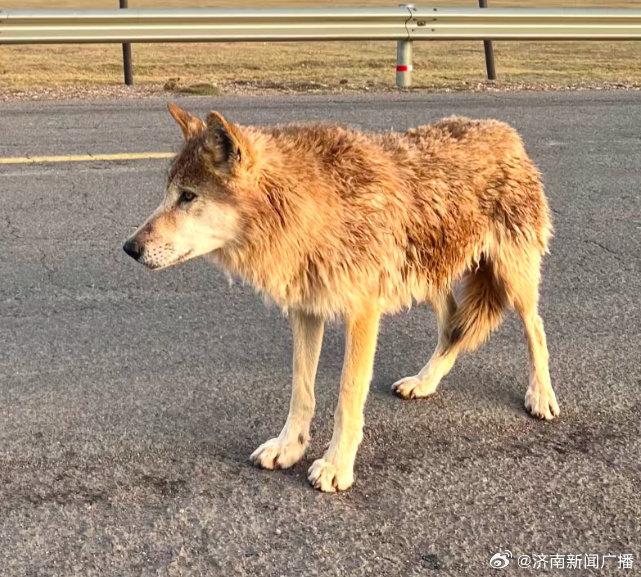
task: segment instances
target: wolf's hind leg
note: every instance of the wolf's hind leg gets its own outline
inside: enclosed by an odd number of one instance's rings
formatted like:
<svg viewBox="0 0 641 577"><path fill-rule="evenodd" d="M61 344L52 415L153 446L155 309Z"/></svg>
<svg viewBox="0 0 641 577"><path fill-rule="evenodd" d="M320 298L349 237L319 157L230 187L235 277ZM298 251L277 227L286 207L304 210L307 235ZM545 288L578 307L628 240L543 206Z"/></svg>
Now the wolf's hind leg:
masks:
<svg viewBox="0 0 641 577"><path fill-rule="evenodd" d="M438 341L437 346L430 360L421 370L418 375L406 377L395 382L392 386L392 390L399 396L406 399L420 398L430 396L435 392L440 381L451 369L458 355L459 349L452 341L450 328L451 320L457 309L456 302L451 291L433 303L437 317L438 327Z"/></svg>
<svg viewBox="0 0 641 577"><path fill-rule="evenodd" d="M268 441L255 450L250 458L255 465L268 469L287 468L299 461L303 457L309 442L309 430L315 407L314 384L322 342L324 326L324 319L295 310L290 310L289 314L293 335L293 371L292 392L289 413L285 424L279 436Z"/></svg>
<svg viewBox="0 0 641 577"><path fill-rule="evenodd" d="M500 325L508 301L505 286L497 277L493 263L483 256L476 269L468 271L462 280L459 300L456 304L452 295L446 295L445 299L433 304L439 321L439 342L436 350L430 361L417 376L402 380L394 384L393 389L402 398L411 398L424 397L434 393L442 377L450 371L460 351L472 351L487 339L490 333Z"/></svg>
<svg viewBox="0 0 641 577"><path fill-rule="evenodd" d="M547 342L542 319L538 313L538 306L540 275L540 254L532 252L528 258L521 258L518 273L503 273L507 280L507 286L510 298L523 323L528 341L530 362L529 375L529 384L525 397L525 408L530 414L541 419L550 420L559 415L559 408L549 375Z"/></svg>
<svg viewBox="0 0 641 577"><path fill-rule="evenodd" d="M554 391L551 385L548 364L548 353L546 339L542 320L535 309L519 311L524 324L529 344L530 360L530 371L529 384L525 397L525 407L527 411L536 417L548 420L552 419L560 414L559 408Z"/></svg>

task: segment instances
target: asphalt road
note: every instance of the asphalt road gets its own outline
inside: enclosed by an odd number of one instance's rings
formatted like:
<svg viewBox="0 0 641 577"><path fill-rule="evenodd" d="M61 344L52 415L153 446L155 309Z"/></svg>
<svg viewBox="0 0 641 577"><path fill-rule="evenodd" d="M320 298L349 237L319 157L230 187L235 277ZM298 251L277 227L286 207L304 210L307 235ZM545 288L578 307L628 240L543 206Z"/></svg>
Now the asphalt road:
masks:
<svg viewBox="0 0 641 577"><path fill-rule="evenodd" d="M246 287L228 284L223 275L199 261L154 274L125 256L122 242L160 200L167 160L0 166L0 576L30 576L403 575L491 575L490 557L506 548L518 555L611 555L600 570L548 569L547 574L632 575L641 568L641 296L641 93L605 92L550 94L501 94L189 99L181 104L201 114L215 107L237 122L267 124L320 119L349 122L368 129L401 129L454 113L505 119L517 127L543 173L555 220L556 236L545 264L542 304L551 357L551 374L563 416L555 423L538 422L521 408L527 381L527 356L523 333L513 314L481 352L461 358L433 399L404 402L390 394L390 383L419 369L435 345L435 317L425 305L383 321L354 488L341 495L324 495L308 487L304 472L329 440L342 359L343 336L340 324L328 327L317 382L318 407L309 458L289 471L266 472L251 467L247 456L262 442L278 433L286 416L289 394L291 341L287 321ZM176 150L182 137L160 100L116 102L13 103L0 105L0 157ZM539 570L517 568L515 558L502 574L537 574ZM618 569L619 555L633 554L633 569Z"/></svg>

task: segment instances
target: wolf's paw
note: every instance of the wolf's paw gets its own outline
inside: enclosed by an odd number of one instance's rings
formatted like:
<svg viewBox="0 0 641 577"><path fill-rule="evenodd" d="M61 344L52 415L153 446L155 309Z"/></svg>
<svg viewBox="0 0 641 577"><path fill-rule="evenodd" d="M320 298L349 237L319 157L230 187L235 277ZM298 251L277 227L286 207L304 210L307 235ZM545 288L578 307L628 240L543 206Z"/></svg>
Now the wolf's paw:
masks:
<svg viewBox="0 0 641 577"><path fill-rule="evenodd" d="M254 465L267 469L282 469L291 467L303 457L307 446L306 442L285 442L278 438L273 438L261 445L251 454L250 459Z"/></svg>
<svg viewBox="0 0 641 577"><path fill-rule="evenodd" d="M559 407L552 389L546 390L534 390L528 389L525 396L525 409L533 416L541 419L552 420L560 414Z"/></svg>
<svg viewBox="0 0 641 577"><path fill-rule="evenodd" d="M311 466L308 471L308 480L313 487L324 492L334 492L348 489L353 483L353 468L345 468L341 469L331 462L324 459L317 459Z"/></svg>
<svg viewBox="0 0 641 577"><path fill-rule="evenodd" d="M436 387L428 383L425 383L416 376L411 376L399 380L392 385L393 392L398 396L405 399L423 398L434 394Z"/></svg>

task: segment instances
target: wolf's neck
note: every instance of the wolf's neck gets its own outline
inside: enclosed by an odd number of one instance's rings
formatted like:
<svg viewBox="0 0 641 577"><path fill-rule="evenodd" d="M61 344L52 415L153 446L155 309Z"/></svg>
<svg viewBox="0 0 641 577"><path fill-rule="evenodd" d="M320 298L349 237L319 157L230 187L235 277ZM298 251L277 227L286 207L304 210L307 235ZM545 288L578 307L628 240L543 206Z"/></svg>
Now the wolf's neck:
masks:
<svg viewBox="0 0 641 577"><path fill-rule="evenodd" d="M313 200L304 198L304 193L293 184L283 180L277 171L271 172L264 171L257 183L258 189L252 196L252 202L245 207L243 217L244 224L243 239L236 245L220 252L218 259L221 266L238 276L281 306L291 302L300 283L300 276L304 273L307 256L312 249L314 232L311 222L313 213Z"/></svg>

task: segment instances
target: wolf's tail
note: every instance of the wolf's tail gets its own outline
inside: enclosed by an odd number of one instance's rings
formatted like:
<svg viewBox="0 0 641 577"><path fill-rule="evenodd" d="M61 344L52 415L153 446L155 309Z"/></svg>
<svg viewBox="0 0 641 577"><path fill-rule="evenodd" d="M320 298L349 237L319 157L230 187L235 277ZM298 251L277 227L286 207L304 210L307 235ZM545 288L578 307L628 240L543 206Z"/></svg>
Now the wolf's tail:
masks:
<svg viewBox="0 0 641 577"><path fill-rule="evenodd" d="M486 257L482 257L478 267L468 272L462 280L460 292L457 299L457 307L449 322L449 344L463 350L471 351L481 345L489 336L491 332L499 327L502 321L504 310L508 303L507 295L504 287L494 272L492 264Z"/></svg>

